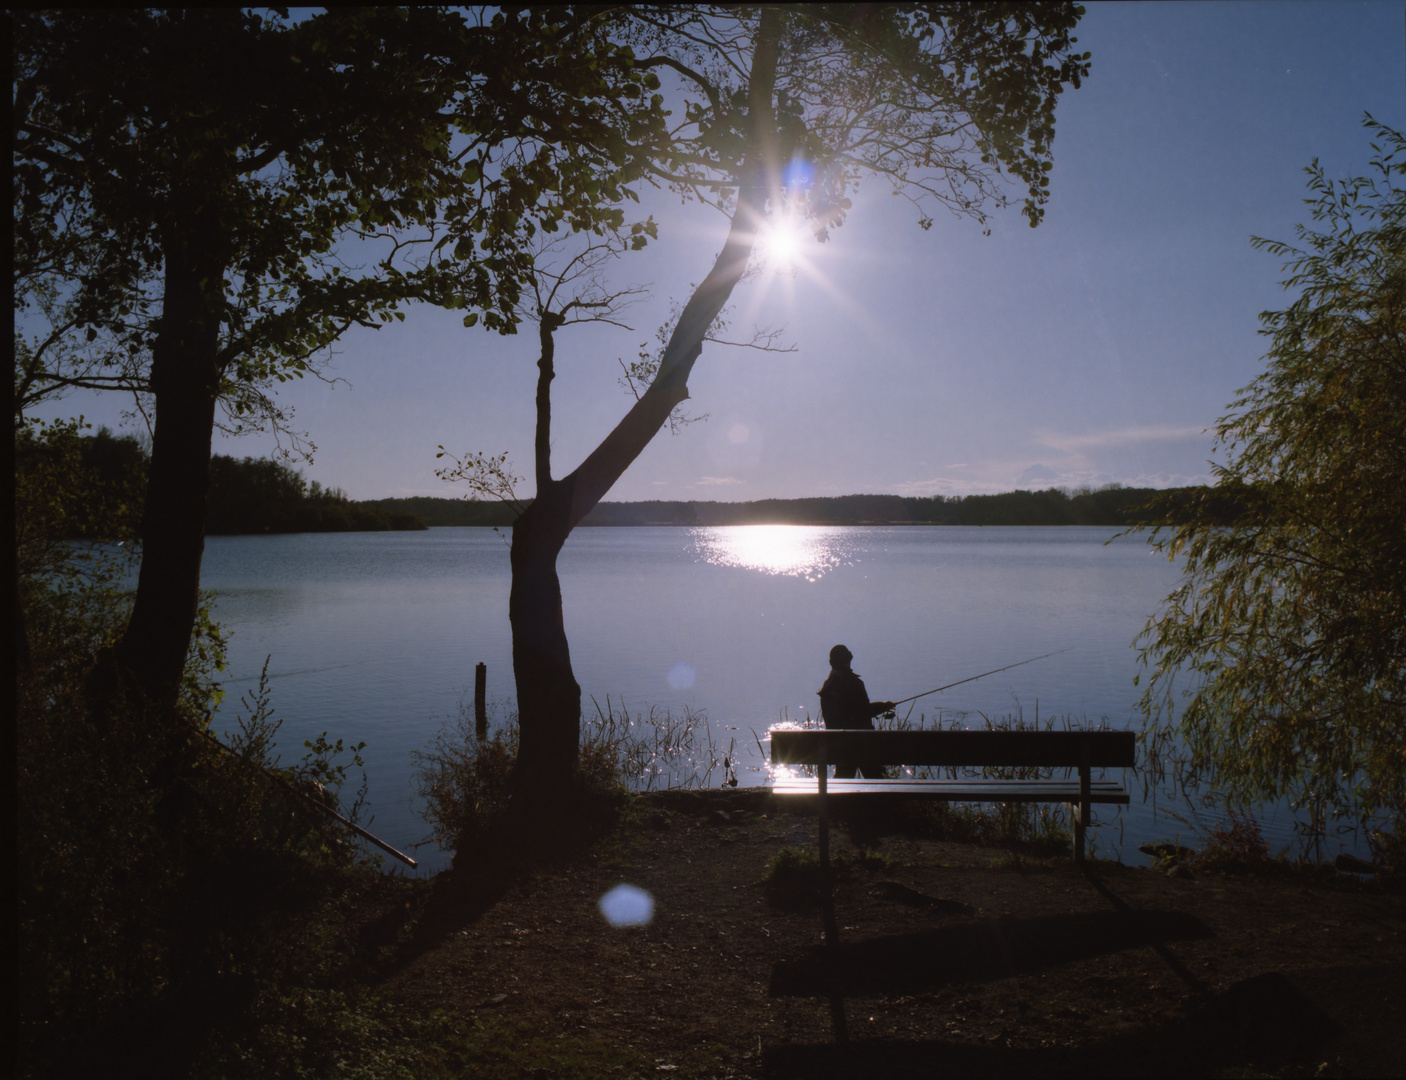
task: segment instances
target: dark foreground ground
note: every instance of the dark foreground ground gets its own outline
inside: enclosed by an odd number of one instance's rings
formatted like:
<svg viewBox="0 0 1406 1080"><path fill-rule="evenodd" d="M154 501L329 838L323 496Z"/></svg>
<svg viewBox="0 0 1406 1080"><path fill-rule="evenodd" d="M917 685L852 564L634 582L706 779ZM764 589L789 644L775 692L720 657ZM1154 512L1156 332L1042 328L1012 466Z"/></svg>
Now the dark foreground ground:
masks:
<svg viewBox="0 0 1406 1080"><path fill-rule="evenodd" d="M648 804L641 818L583 852L485 896L463 866L416 893L376 990L414 1016L443 1015L475 1045L465 1075L744 1077L979 1076L1406 1076L1406 896L1330 875L1164 873L1100 861L1034 860L1004 851L898 836L866 836L867 857L841 831L836 846L849 868L833 894L840 947L826 951L818 906L781 906L760 884L776 851L815 842L814 819L778 812L759 792L666 795ZM656 907L649 925L613 930L598 913L598 898L621 882L649 891Z"/></svg>

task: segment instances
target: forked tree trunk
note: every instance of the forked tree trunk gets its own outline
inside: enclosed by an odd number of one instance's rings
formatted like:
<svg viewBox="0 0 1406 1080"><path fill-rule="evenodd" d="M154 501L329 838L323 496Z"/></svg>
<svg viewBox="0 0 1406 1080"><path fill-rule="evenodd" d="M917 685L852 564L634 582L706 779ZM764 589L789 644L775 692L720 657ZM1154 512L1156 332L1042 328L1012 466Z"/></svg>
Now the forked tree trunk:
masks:
<svg viewBox="0 0 1406 1080"><path fill-rule="evenodd" d="M558 322L548 313L543 316L537 395L536 466L537 495L533 504L513 525L510 612L521 743L514 777L513 812L520 825L540 824L574 790L578 757L581 691L571 668L555 561L570 532L604 496L688 396L687 381L708 332L747 268L770 189L778 187L779 163L774 160L775 124L771 106L780 18L774 8L762 9L749 89L749 154L742 167L736 207L724 248L680 315L651 386L603 441L570 476L555 482L550 477L550 382L554 376L552 333Z"/></svg>

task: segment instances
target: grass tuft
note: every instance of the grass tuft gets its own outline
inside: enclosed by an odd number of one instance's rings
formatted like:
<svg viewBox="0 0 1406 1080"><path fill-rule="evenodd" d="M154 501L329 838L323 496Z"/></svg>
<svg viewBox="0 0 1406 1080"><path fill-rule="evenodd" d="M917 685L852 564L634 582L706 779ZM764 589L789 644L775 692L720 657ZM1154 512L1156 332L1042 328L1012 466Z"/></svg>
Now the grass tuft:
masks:
<svg viewBox="0 0 1406 1080"><path fill-rule="evenodd" d="M797 910L808 907L818 902L823 884L823 870L817 853L810 847L788 846L778 851L769 861L767 871L760 883L765 891L769 902L783 910Z"/></svg>

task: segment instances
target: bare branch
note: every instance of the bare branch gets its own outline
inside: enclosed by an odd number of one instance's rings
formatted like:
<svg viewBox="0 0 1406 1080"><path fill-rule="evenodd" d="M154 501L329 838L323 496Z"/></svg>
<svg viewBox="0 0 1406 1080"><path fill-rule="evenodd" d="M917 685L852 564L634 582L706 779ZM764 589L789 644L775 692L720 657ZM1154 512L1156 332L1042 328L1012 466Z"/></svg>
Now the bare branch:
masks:
<svg viewBox="0 0 1406 1080"><path fill-rule="evenodd" d="M461 482L466 484L470 492L468 499L480 494L508 504L520 515L527 507L518 497L514 488L523 481L510 470L507 452L494 456L477 453L460 458L450 453L441 444L436 455L437 459L448 458L454 466L436 469L436 476L447 482Z"/></svg>
<svg viewBox="0 0 1406 1080"><path fill-rule="evenodd" d="M646 349L647 343L642 343L635 362L627 363L621 358L616 359L622 370L622 377L616 382L638 401L657 375L665 348L672 335L682 309L678 301L672 301L669 319L656 331L657 348L652 351ZM729 347L749 348L764 352L793 353L798 351L795 345L782 343L781 338L785 329L769 328L755 328L751 339L743 341L733 341L717 336L729 327L728 316L733 308L729 306L721 311L704 337L705 341ZM680 402L669 414L668 421L671 434L677 434L685 426L708 418L708 414L689 415Z"/></svg>

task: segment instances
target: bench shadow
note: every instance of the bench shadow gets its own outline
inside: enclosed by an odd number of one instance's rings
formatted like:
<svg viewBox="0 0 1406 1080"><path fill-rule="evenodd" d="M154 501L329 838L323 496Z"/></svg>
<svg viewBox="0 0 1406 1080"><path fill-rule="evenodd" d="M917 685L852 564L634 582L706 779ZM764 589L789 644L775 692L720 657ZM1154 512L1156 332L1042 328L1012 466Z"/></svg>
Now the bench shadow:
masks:
<svg viewBox="0 0 1406 1080"><path fill-rule="evenodd" d="M795 1078L908 1077L947 1075L967 1077L1058 1076L1180 1077L1190 1075L1222 1075L1238 1068L1274 1069L1314 1062L1325 1045L1342 1034L1341 1028L1280 973L1269 973L1246 980L1207 1000L1188 1017L1148 1027L1082 1047L1015 1048L950 1043L939 1040L857 1040L841 1046L831 1043L772 1047L763 1053L763 1075L771 1080Z"/></svg>
<svg viewBox="0 0 1406 1080"><path fill-rule="evenodd" d="M988 981L1036 971L1114 952L1212 936L1210 930L1199 919L1180 913L1153 910L1063 914L1036 918L1003 918L968 921L932 930L814 947L801 957L776 962L772 970L769 995L777 997L877 996L915 994L952 984Z"/></svg>

